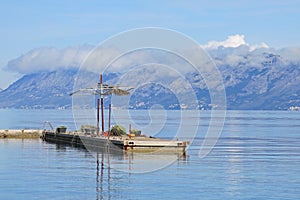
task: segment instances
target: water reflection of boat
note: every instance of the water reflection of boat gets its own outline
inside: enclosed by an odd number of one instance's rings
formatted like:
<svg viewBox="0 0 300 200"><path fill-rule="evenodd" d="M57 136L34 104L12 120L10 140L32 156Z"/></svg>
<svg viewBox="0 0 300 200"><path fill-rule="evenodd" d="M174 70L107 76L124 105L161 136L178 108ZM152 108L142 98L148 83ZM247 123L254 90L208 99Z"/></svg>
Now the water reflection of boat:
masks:
<svg viewBox="0 0 300 200"><path fill-rule="evenodd" d="M95 161L93 165L95 170L95 191L96 199L116 199L116 193L112 190L110 188L116 185L116 181L119 181L120 177L116 178L116 174L118 174L113 171L116 170L123 171L129 175L132 173L136 173L147 172L160 169L166 165L167 162L172 163L177 162L178 164L187 162L188 158L184 157L180 154L160 153L141 153L124 151L117 148L95 148L87 149L83 146L78 146L75 144L68 144L64 142L62 143L48 141L47 143L54 144L59 151L69 151L73 149L80 151L86 152L86 156L89 160L92 155L94 157Z"/></svg>

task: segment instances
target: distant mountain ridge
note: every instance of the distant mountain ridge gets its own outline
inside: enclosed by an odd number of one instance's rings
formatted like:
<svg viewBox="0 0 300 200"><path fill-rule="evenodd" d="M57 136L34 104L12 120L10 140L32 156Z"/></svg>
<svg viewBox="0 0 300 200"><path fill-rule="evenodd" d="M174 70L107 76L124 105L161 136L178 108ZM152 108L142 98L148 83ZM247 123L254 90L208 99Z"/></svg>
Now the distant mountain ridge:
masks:
<svg viewBox="0 0 300 200"><path fill-rule="evenodd" d="M44 72L26 75L21 78L15 82L6 89L0 92L0 100L1 98L0 107L3 108L9 108L34 109L43 108L47 109L58 108L71 108L71 100L69 95L68 95L70 91L72 91L76 73L76 70L60 70L58 71L48 72Z"/></svg>
<svg viewBox="0 0 300 200"><path fill-rule="evenodd" d="M223 77L224 83L226 89L227 109L246 110L286 110L294 106L300 106L300 67L299 63L290 62L279 55L271 53L257 52L250 54L242 54L238 55L234 52L222 54L218 51L212 52L212 56L216 63ZM77 69L65 69L49 72L42 72L25 75L6 89L0 92L0 108L20 108L27 109L38 108L61 109L67 109L72 107L72 99L68 94L73 91L73 87L77 74ZM164 109L178 109L182 108L191 109L195 109L195 102L190 102L186 105L180 105L170 90L160 85L152 84L136 89L130 98L129 104L129 108L134 109L147 109L157 104L161 105ZM211 109L210 95L208 89L204 87L205 81L196 73L187 74L188 80L192 86L198 99L197 105L198 109ZM105 75L104 80L111 83L115 82L120 74L114 73ZM179 80L174 79L170 84L174 85L179 84ZM93 74L93 80L98 81L98 74ZM179 94L185 95L183 91L179 91ZM136 77L140 76L137 72ZM236 49L231 50L236 52ZM110 100L106 99L107 103Z"/></svg>

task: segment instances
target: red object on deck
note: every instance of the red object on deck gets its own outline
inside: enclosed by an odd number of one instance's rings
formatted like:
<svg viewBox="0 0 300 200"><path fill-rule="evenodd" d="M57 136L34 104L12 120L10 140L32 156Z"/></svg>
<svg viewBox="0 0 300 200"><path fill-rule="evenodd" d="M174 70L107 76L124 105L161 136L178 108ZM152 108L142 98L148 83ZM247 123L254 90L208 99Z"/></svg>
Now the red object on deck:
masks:
<svg viewBox="0 0 300 200"><path fill-rule="evenodd" d="M110 136L109 135L109 133L107 132L103 132L103 134L102 135L106 137Z"/></svg>

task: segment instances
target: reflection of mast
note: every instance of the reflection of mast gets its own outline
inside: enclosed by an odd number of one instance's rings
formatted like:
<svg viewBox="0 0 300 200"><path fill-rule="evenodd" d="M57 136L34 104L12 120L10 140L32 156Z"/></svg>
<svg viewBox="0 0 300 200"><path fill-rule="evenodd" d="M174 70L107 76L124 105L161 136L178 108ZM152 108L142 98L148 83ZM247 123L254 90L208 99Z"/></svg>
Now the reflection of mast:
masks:
<svg viewBox="0 0 300 200"><path fill-rule="evenodd" d="M109 151L106 152L108 157L107 158L107 164L108 164L107 168L108 178L107 180L108 184L107 182L108 191L107 189L108 193L108 199L111 199L111 194L110 190L111 192L110 187L110 155L109 148L106 149Z"/></svg>
<svg viewBox="0 0 300 200"><path fill-rule="evenodd" d="M101 168L101 170L100 175L101 173L100 180L100 187L101 185L100 190L100 194L101 194L100 198L103 199L103 180L104 176L103 178L104 174L104 154L102 153Z"/></svg>
<svg viewBox="0 0 300 200"><path fill-rule="evenodd" d="M99 200L99 196L100 196L100 200L104 199L103 198L103 186L104 170L104 154L102 153L101 167L100 174L99 171L99 163L100 165L99 158L99 154L97 151L96 171L96 192L97 196L96 199Z"/></svg>
<svg viewBox="0 0 300 200"><path fill-rule="evenodd" d="M99 153L97 152L96 168L96 193L97 195L96 200L99 200L99 190L100 192L100 197L102 196L102 192L100 188L102 188L101 184L100 186L99 183Z"/></svg>

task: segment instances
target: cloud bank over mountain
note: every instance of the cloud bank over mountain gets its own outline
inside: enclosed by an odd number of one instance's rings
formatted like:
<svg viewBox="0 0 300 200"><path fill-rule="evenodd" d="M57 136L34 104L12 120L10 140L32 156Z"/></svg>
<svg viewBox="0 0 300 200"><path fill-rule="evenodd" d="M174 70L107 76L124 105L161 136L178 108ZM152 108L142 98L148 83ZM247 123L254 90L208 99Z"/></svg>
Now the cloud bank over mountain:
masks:
<svg viewBox="0 0 300 200"><path fill-rule="evenodd" d="M110 61L119 55L119 50L114 47L107 47L104 49L91 45L80 45L82 46L69 47L61 49L50 47L45 47L34 49L15 59L8 62L6 70L17 72L21 74L30 74L42 72L49 72L58 70L83 68L89 71L98 73L107 66L98 66L105 60ZM237 34L229 36L223 41L210 41L206 44L200 45L211 57L214 63L219 67L236 67L243 66L247 68L251 67L262 68L269 63L276 62L277 69L283 67L289 64L299 65L300 61L300 48L292 47L281 49L277 49L271 48L263 42L260 44L249 44L245 39L244 35ZM120 72L124 69L128 71L138 65L153 64L155 63L170 66L176 71L187 73L190 67L180 58L158 50L139 51L131 52L125 56L124 55L114 60L105 72ZM268 55L275 55L273 56L266 56Z"/></svg>
<svg viewBox="0 0 300 200"><path fill-rule="evenodd" d="M81 63L88 54L94 47L90 45L82 45L84 46L70 47L64 49L60 49L52 47L43 47L34 49L19 57L8 62L6 69L12 71L18 72L22 74L26 74L47 71L52 71L61 68L63 69L76 67L80 66Z"/></svg>

